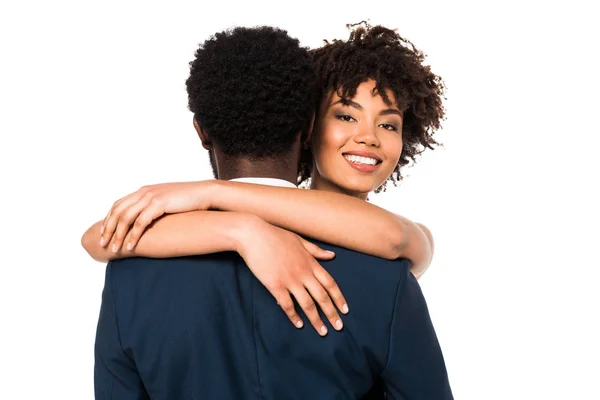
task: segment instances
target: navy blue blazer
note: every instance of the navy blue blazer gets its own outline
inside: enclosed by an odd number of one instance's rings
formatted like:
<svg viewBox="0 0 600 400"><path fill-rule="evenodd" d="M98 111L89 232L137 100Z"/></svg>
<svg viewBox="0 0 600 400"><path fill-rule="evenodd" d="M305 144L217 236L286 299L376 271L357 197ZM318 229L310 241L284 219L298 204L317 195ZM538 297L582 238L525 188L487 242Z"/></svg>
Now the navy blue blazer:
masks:
<svg viewBox="0 0 600 400"><path fill-rule="evenodd" d="M222 400L361 399L377 382L387 392L387 399L446 400L452 397L442 353L419 285L409 270L410 264L407 260L389 261L322 243L316 244L336 252L335 260L321 262L336 280L349 304L350 313L342 316L345 326L339 333L330 327L327 337L320 337L308 322L302 330L295 328L270 294L254 276L237 254L231 252L200 256L165 259L132 258L110 262L107 268L95 346L95 391L97 399L185 399Z"/></svg>

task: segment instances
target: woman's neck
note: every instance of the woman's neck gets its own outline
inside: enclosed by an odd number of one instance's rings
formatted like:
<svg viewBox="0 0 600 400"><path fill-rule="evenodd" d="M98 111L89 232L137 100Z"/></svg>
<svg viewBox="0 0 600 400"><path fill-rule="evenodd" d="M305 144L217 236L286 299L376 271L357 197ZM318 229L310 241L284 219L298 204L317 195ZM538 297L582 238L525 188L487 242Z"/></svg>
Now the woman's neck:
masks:
<svg viewBox="0 0 600 400"><path fill-rule="evenodd" d="M317 190L321 190L333 192L343 194L357 198L363 200L367 200L368 196L368 193L362 193L351 191L346 190L339 186L334 184L318 175L311 177L311 184L310 189Z"/></svg>

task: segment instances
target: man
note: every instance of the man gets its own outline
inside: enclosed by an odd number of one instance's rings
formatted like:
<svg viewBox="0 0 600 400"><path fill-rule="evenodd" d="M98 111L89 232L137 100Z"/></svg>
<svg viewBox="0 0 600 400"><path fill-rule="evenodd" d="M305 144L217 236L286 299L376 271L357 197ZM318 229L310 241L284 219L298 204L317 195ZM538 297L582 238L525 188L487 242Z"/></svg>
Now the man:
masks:
<svg viewBox="0 0 600 400"><path fill-rule="evenodd" d="M111 262L108 266L97 334L95 376L96 396L100 399L357 399L366 394L375 382L381 382L392 399L452 399L444 363L422 294L406 260L388 261L322 243L323 247L335 250L336 258L325 265L342 289L353 310L344 318L344 330L321 337L309 329L298 330L290 323L271 295L252 274L238 254L225 252L206 256L165 259L130 258ZM294 186L301 146L310 130L317 91L308 53L283 31L267 27L251 29L241 28L217 34L200 47L192 64L187 86L195 125L205 148L209 149L213 167L219 180L254 177L251 182Z"/></svg>

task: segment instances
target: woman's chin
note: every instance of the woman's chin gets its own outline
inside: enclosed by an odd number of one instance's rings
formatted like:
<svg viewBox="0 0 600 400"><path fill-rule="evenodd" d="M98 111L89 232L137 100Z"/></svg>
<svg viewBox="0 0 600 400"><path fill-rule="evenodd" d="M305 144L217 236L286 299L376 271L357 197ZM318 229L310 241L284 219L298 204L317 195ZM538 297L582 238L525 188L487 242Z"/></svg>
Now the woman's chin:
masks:
<svg viewBox="0 0 600 400"><path fill-rule="evenodd" d="M358 176L350 176L338 174L337 176L331 176L328 178L313 177L312 186L313 189L322 190L329 190L345 194L364 199L371 192L380 186L384 182L379 182L381 179L374 179L374 177Z"/></svg>
<svg viewBox="0 0 600 400"><path fill-rule="evenodd" d="M359 179L361 180L351 180L343 182L340 186L344 191L355 196L361 195L365 195L369 193L377 188L376 182L369 180Z"/></svg>

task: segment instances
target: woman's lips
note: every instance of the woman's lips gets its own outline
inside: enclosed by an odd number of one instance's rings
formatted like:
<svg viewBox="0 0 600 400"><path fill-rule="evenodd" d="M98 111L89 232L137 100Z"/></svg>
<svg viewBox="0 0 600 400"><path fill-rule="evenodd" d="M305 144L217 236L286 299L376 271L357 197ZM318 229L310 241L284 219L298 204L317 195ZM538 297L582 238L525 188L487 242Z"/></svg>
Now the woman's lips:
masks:
<svg viewBox="0 0 600 400"><path fill-rule="evenodd" d="M344 154L344 158L349 165L353 168L361 172L365 172L367 173L376 171L380 166L381 165L381 161L377 161L375 165L369 164L365 164L349 160Z"/></svg>

